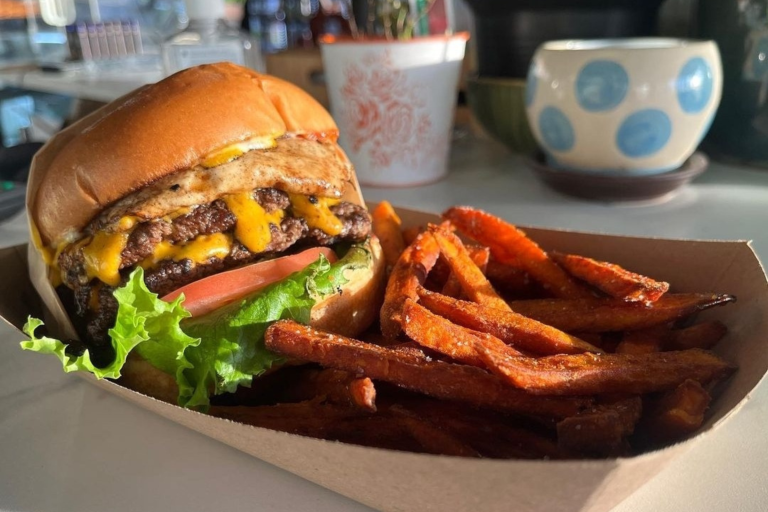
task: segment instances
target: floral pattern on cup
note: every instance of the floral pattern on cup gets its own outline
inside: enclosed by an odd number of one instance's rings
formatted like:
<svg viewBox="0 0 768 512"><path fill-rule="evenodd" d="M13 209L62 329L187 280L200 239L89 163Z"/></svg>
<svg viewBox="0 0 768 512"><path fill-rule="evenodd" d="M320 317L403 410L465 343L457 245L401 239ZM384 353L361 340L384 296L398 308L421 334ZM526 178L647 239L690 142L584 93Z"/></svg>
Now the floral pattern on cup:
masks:
<svg viewBox="0 0 768 512"><path fill-rule="evenodd" d="M367 152L371 165L383 170L396 162L406 166L418 166L421 161L439 156L447 151L448 138L430 136L432 123L427 104L426 95L430 93L426 85L410 79L405 72L394 67L389 51L369 53L358 63L351 63L344 70L345 80L342 90L345 100L340 122L344 124L343 131L353 152Z"/></svg>

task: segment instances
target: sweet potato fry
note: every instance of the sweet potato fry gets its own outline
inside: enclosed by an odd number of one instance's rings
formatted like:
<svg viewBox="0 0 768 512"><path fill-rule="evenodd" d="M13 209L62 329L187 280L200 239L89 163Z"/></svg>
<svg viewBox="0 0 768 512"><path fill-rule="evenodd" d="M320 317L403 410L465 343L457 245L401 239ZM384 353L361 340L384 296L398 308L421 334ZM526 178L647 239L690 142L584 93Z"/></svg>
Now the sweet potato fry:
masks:
<svg viewBox="0 0 768 512"><path fill-rule="evenodd" d="M388 201L381 201L372 212L372 229L380 241L385 259L388 268L393 268L402 253L405 249L405 245L400 227L402 222Z"/></svg>
<svg viewBox="0 0 768 512"><path fill-rule="evenodd" d="M466 247L468 254L472 260L477 266L483 274L485 274L490 255L490 251L487 247L473 246ZM461 283L455 273L452 272L449 276L442 290L443 295L459 298L462 291Z"/></svg>
<svg viewBox="0 0 768 512"><path fill-rule="evenodd" d="M661 398L656 406L643 421L644 433L654 440L667 442L681 439L700 428L703 422L705 413L709 405L711 398L708 392L696 380L687 380Z"/></svg>
<svg viewBox="0 0 768 512"><path fill-rule="evenodd" d="M473 245L466 247L473 261L480 269L483 274L485 274L488 264L490 260L490 249L486 247Z"/></svg>
<svg viewBox="0 0 768 512"><path fill-rule="evenodd" d="M504 293L505 297L510 297L516 299L530 299L548 297L552 295L546 293L542 286L536 282L525 272L516 268L501 263L490 257L485 274L496 290Z"/></svg>
<svg viewBox="0 0 768 512"><path fill-rule="evenodd" d="M315 383L317 396L324 396L329 403L356 407L362 410L372 412L376 411L375 399L376 391L371 380L367 378L359 378L349 372L338 370L326 369L318 373Z"/></svg>
<svg viewBox="0 0 768 512"><path fill-rule="evenodd" d="M664 342L668 334L669 330L664 328L654 328L646 330L630 331L624 333L620 342L617 346L615 352L622 354L639 354L659 352L663 349Z"/></svg>
<svg viewBox="0 0 768 512"><path fill-rule="evenodd" d="M400 420L389 414L364 414L357 410L349 408L309 401L305 402L281 404L270 406L246 407L239 406L233 407L213 406L210 411L212 415L250 425L316 438L382 448L421 452L425 451L419 443L413 441L413 437L402 424Z"/></svg>
<svg viewBox="0 0 768 512"><path fill-rule="evenodd" d="M434 397L469 403L479 407L534 416L561 418L573 415L591 403L590 398L540 397L513 389L501 379L477 368L434 361L427 361L393 350L322 332L289 320L283 320L269 327L265 336L266 347L270 350L286 356L318 363L324 366L355 372L373 379L387 382Z"/></svg>
<svg viewBox="0 0 768 512"><path fill-rule="evenodd" d="M455 456L472 457L480 457L479 453L469 445L461 441L450 433L440 428L435 424L419 415L400 406L392 406L387 410L397 418L411 435L423 448L426 453Z"/></svg>
<svg viewBox="0 0 768 512"><path fill-rule="evenodd" d="M539 432L519 426L511 426L498 421L494 422L477 418L463 414L458 415L439 417L440 423L453 432L485 457L494 458L543 459L561 459L567 457L568 451L560 450L555 442Z"/></svg>
<svg viewBox="0 0 768 512"><path fill-rule="evenodd" d="M297 402L311 400L316 400L326 403L357 408L363 411L376 412L376 391L371 380L367 378L361 378L350 372L333 369L309 369L303 372L298 373L285 385L281 397L281 401Z"/></svg>
<svg viewBox="0 0 768 512"><path fill-rule="evenodd" d="M405 245L407 246L412 244L421 232L422 233L425 229L421 226L413 226L402 230L402 235Z"/></svg>
<svg viewBox="0 0 768 512"><path fill-rule="evenodd" d="M405 356L410 357L419 363L419 362L436 360L451 359L436 351L427 348L413 341L403 342L387 347Z"/></svg>
<svg viewBox="0 0 768 512"><path fill-rule="evenodd" d="M698 349L682 351L645 354L587 354L550 356L538 359L508 356L477 342L476 348L486 362L488 368L504 377L513 385L532 394L569 396L614 393L639 394L671 390L689 378L705 384L729 375L734 369L731 365L710 352Z"/></svg>
<svg viewBox="0 0 768 512"><path fill-rule="evenodd" d="M557 329L510 311L502 311L477 304L448 297L420 288L419 292L420 302L429 310L458 324L476 331L485 332L495 336L516 349L537 354L574 354L584 352L602 352L599 348Z"/></svg>
<svg viewBox="0 0 768 512"><path fill-rule="evenodd" d="M451 221L462 233L481 244L489 247L493 257L500 262L525 271L547 288L555 297L568 298L592 297L591 292L571 278L565 271L552 261L540 247L515 226L485 212L467 207L453 207L443 213L443 218Z"/></svg>
<svg viewBox="0 0 768 512"><path fill-rule="evenodd" d="M316 400L295 403L253 407L241 406L212 406L209 411L211 415L255 426L314 437L322 437L336 423L351 418L360 417L361 411L350 408L339 406L325 405Z"/></svg>
<svg viewBox="0 0 768 512"><path fill-rule="evenodd" d="M389 345L387 348L403 352L404 353L412 354L416 357L426 360L426 356L424 352L423 347L415 342L412 341L408 342L400 342L396 344Z"/></svg>
<svg viewBox="0 0 768 512"><path fill-rule="evenodd" d="M375 398L376 400L376 391L372 381L367 377L365 378L357 378L350 381L348 385L349 395L351 402L359 408L373 412L376 412Z"/></svg>
<svg viewBox="0 0 768 512"><path fill-rule="evenodd" d="M480 410L454 402L442 401L422 396L398 397L395 402L397 406L417 412L419 416L444 429L479 452L483 457L496 458L541 459L560 459L565 458L570 454L558 449L553 433L548 429L543 429L524 418L512 417L486 410Z"/></svg>
<svg viewBox="0 0 768 512"><path fill-rule="evenodd" d="M462 291L461 284L455 274L451 273L445 283L442 289L441 294L451 297L458 298L462 296Z"/></svg>
<svg viewBox="0 0 768 512"><path fill-rule="evenodd" d="M617 353L643 353L674 350L684 350L694 348L711 349L727 332L727 327L719 321L712 321L693 325L682 329L670 329L666 327L660 327L642 330L625 332L616 350Z"/></svg>
<svg viewBox="0 0 768 512"><path fill-rule="evenodd" d="M446 259L441 254L429 273L426 286L432 285L432 289L440 290L444 287L451 275L451 269Z"/></svg>
<svg viewBox="0 0 768 512"><path fill-rule="evenodd" d="M694 348L710 349L714 346L727 334L728 330L724 324L718 321L713 321L699 323L683 329L669 331L668 335L664 343L664 350L682 350Z"/></svg>
<svg viewBox="0 0 768 512"><path fill-rule="evenodd" d="M485 363L478 354L474 346L475 342L485 343L501 351L507 351L512 355L522 355L498 339L488 334L477 336L469 330L432 313L428 310L409 299L406 303L403 314L405 334L422 346L445 355L456 361L473 366L485 368Z"/></svg>
<svg viewBox="0 0 768 512"><path fill-rule="evenodd" d="M627 450L627 437L632 434L641 416L642 408L642 401L638 396L605 405L598 405L572 417L566 418L557 424L558 446L563 450L574 452L589 456L603 457L623 455Z"/></svg>
<svg viewBox="0 0 768 512"><path fill-rule="evenodd" d="M509 310L509 306L495 291L480 269L473 261L460 239L448 229L431 226L429 228L440 249L441 253L446 259L451 269L452 273L458 280L464 293L473 301L485 306Z"/></svg>
<svg viewBox="0 0 768 512"><path fill-rule="evenodd" d="M594 346L599 348L603 348L602 345L604 342L602 333L575 333L574 336Z"/></svg>
<svg viewBox="0 0 768 512"><path fill-rule="evenodd" d="M428 273L435 264L439 254L439 247L430 233L424 232L403 252L392 271L387 285L384 302L380 314L380 321L382 332L387 338L395 338L400 334L402 327L402 310L407 299L418 300L418 287L423 284Z"/></svg>
<svg viewBox="0 0 768 512"><path fill-rule="evenodd" d="M631 302L652 302L658 300L669 288L669 283L656 281L648 277L631 272L615 264L604 262L581 256L553 252L549 256L572 276L577 278L600 290L609 296Z"/></svg>
<svg viewBox="0 0 768 512"><path fill-rule="evenodd" d="M390 346L398 344L402 342L394 338L385 337L382 333L379 324L374 324L371 328L360 334L359 338L363 341L374 344L384 346Z"/></svg>
<svg viewBox="0 0 768 512"><path fill-rule="evenodd" d="M515 312L568 332L598 332L635 330L653 327L686 317L698 311L735 301L735 297L725 294L680 293L682 294L666 294L657 301L648 305L637 303L629 303L614 299L587 299L577 300L555 299L543 299L511 302L510 306Z"/></svg>

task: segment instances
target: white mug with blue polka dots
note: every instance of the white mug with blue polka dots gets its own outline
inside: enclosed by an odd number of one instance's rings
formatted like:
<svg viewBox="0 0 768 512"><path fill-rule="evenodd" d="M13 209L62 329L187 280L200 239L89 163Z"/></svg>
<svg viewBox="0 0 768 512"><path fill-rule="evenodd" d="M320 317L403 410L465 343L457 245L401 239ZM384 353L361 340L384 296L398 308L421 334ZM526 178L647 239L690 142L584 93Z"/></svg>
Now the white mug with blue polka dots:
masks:
<svg viewBox="0 0 768 512"><path fill-rule="evenodd" d="M677 169L693 153L707 132L716 112L722 92L722 70L718 47L714 42L659 38L638 38L634 39L552 41L540 45L533 58L527 79L526 106L530 125L551 166L565 170L627 174L655 174Z"/></svg>

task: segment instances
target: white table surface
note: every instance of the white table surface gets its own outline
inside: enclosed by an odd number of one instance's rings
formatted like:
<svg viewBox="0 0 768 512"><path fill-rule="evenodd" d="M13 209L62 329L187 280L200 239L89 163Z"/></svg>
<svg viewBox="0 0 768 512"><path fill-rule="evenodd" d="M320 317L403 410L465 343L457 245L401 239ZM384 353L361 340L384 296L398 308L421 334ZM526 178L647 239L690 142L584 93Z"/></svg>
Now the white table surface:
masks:
<svg viewBox="0 0 768 512"><path fill-rule="evenodd" d="M360 511L368 508L147 412L95 388L73 376L64 375L55 359L21 351L16 343L20 336L0 325L0 510L24 511L132 511L175 510ZM719 239L753 239L760 257L768 259L768 172L715 165L691 187L668 202L653 206L611 206L577 201L561 197L537 182L518 158L489 143L462 143L454 149L453 169L447 180L421 188L393 190L364 189L367 200L389 199L394 204L438 212L454 204L474 204L519 224L649 236ZM615 509L621 512L768 511L768 434L768 386L759 386L750 403L720 430L674 462L666 470ZM0 226L0 246L26 241L23 215Z"/></svg>
<svg viewBox="0 0 768 512"><path fill-rule="evenodd" d="M55 72L49 71L20 69L0 69L0 89L4 86L13 86L31 90L72 96L78 98L104 102L109 102L143 85L155 82L161 79L164 75L159 71L122 73L113 72L87 73L80 71Z"/></svg>

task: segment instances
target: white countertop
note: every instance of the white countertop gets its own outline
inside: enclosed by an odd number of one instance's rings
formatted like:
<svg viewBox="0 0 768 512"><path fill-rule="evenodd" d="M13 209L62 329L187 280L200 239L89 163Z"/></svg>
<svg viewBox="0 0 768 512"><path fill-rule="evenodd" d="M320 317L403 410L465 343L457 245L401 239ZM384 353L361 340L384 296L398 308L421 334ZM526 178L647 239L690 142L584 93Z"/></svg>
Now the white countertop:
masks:
<svg viewBox="0 0 768 512"><path fill-rule="evenodd" d="M95 388L73 376L64 375L55 359L21 351L15 342L21 338L4 325L0 330L0 511L86 511L181 510L186 512L220 510L275 510L360 511L369 509L356 503L147 412ZM754 239L759 256L768 260L768 229L764 228L768 205L768 172L715 165L689 188L666 203L650 206L608 206L569 199L550 191L536 181L520 160L493 144L462 142L455 147L452 173L443 182L412 189L365 189L367 200L388 199L394 204L438 212L456 203L479 206L518 224L659 237L724 239ZM768 385L757 388L752 399L733 419L616 508L617 512L765 511L768 507L768 438L763 427L768 424ZM0 226L0 245L7 246L27 240L23 215Z"/></svg>
<svg viewBox="0 0 768 512"><path fill-rule="evenodd" d="M11 86L37 91L66 95L89 100L104 102L109 102L143 85L155 82L161 79L163 75L160 71L152 72L114 72L87 73L83 71L71 71L61 72L21 69L12 69L4 70L0 69L0 87Z"/></svg>

